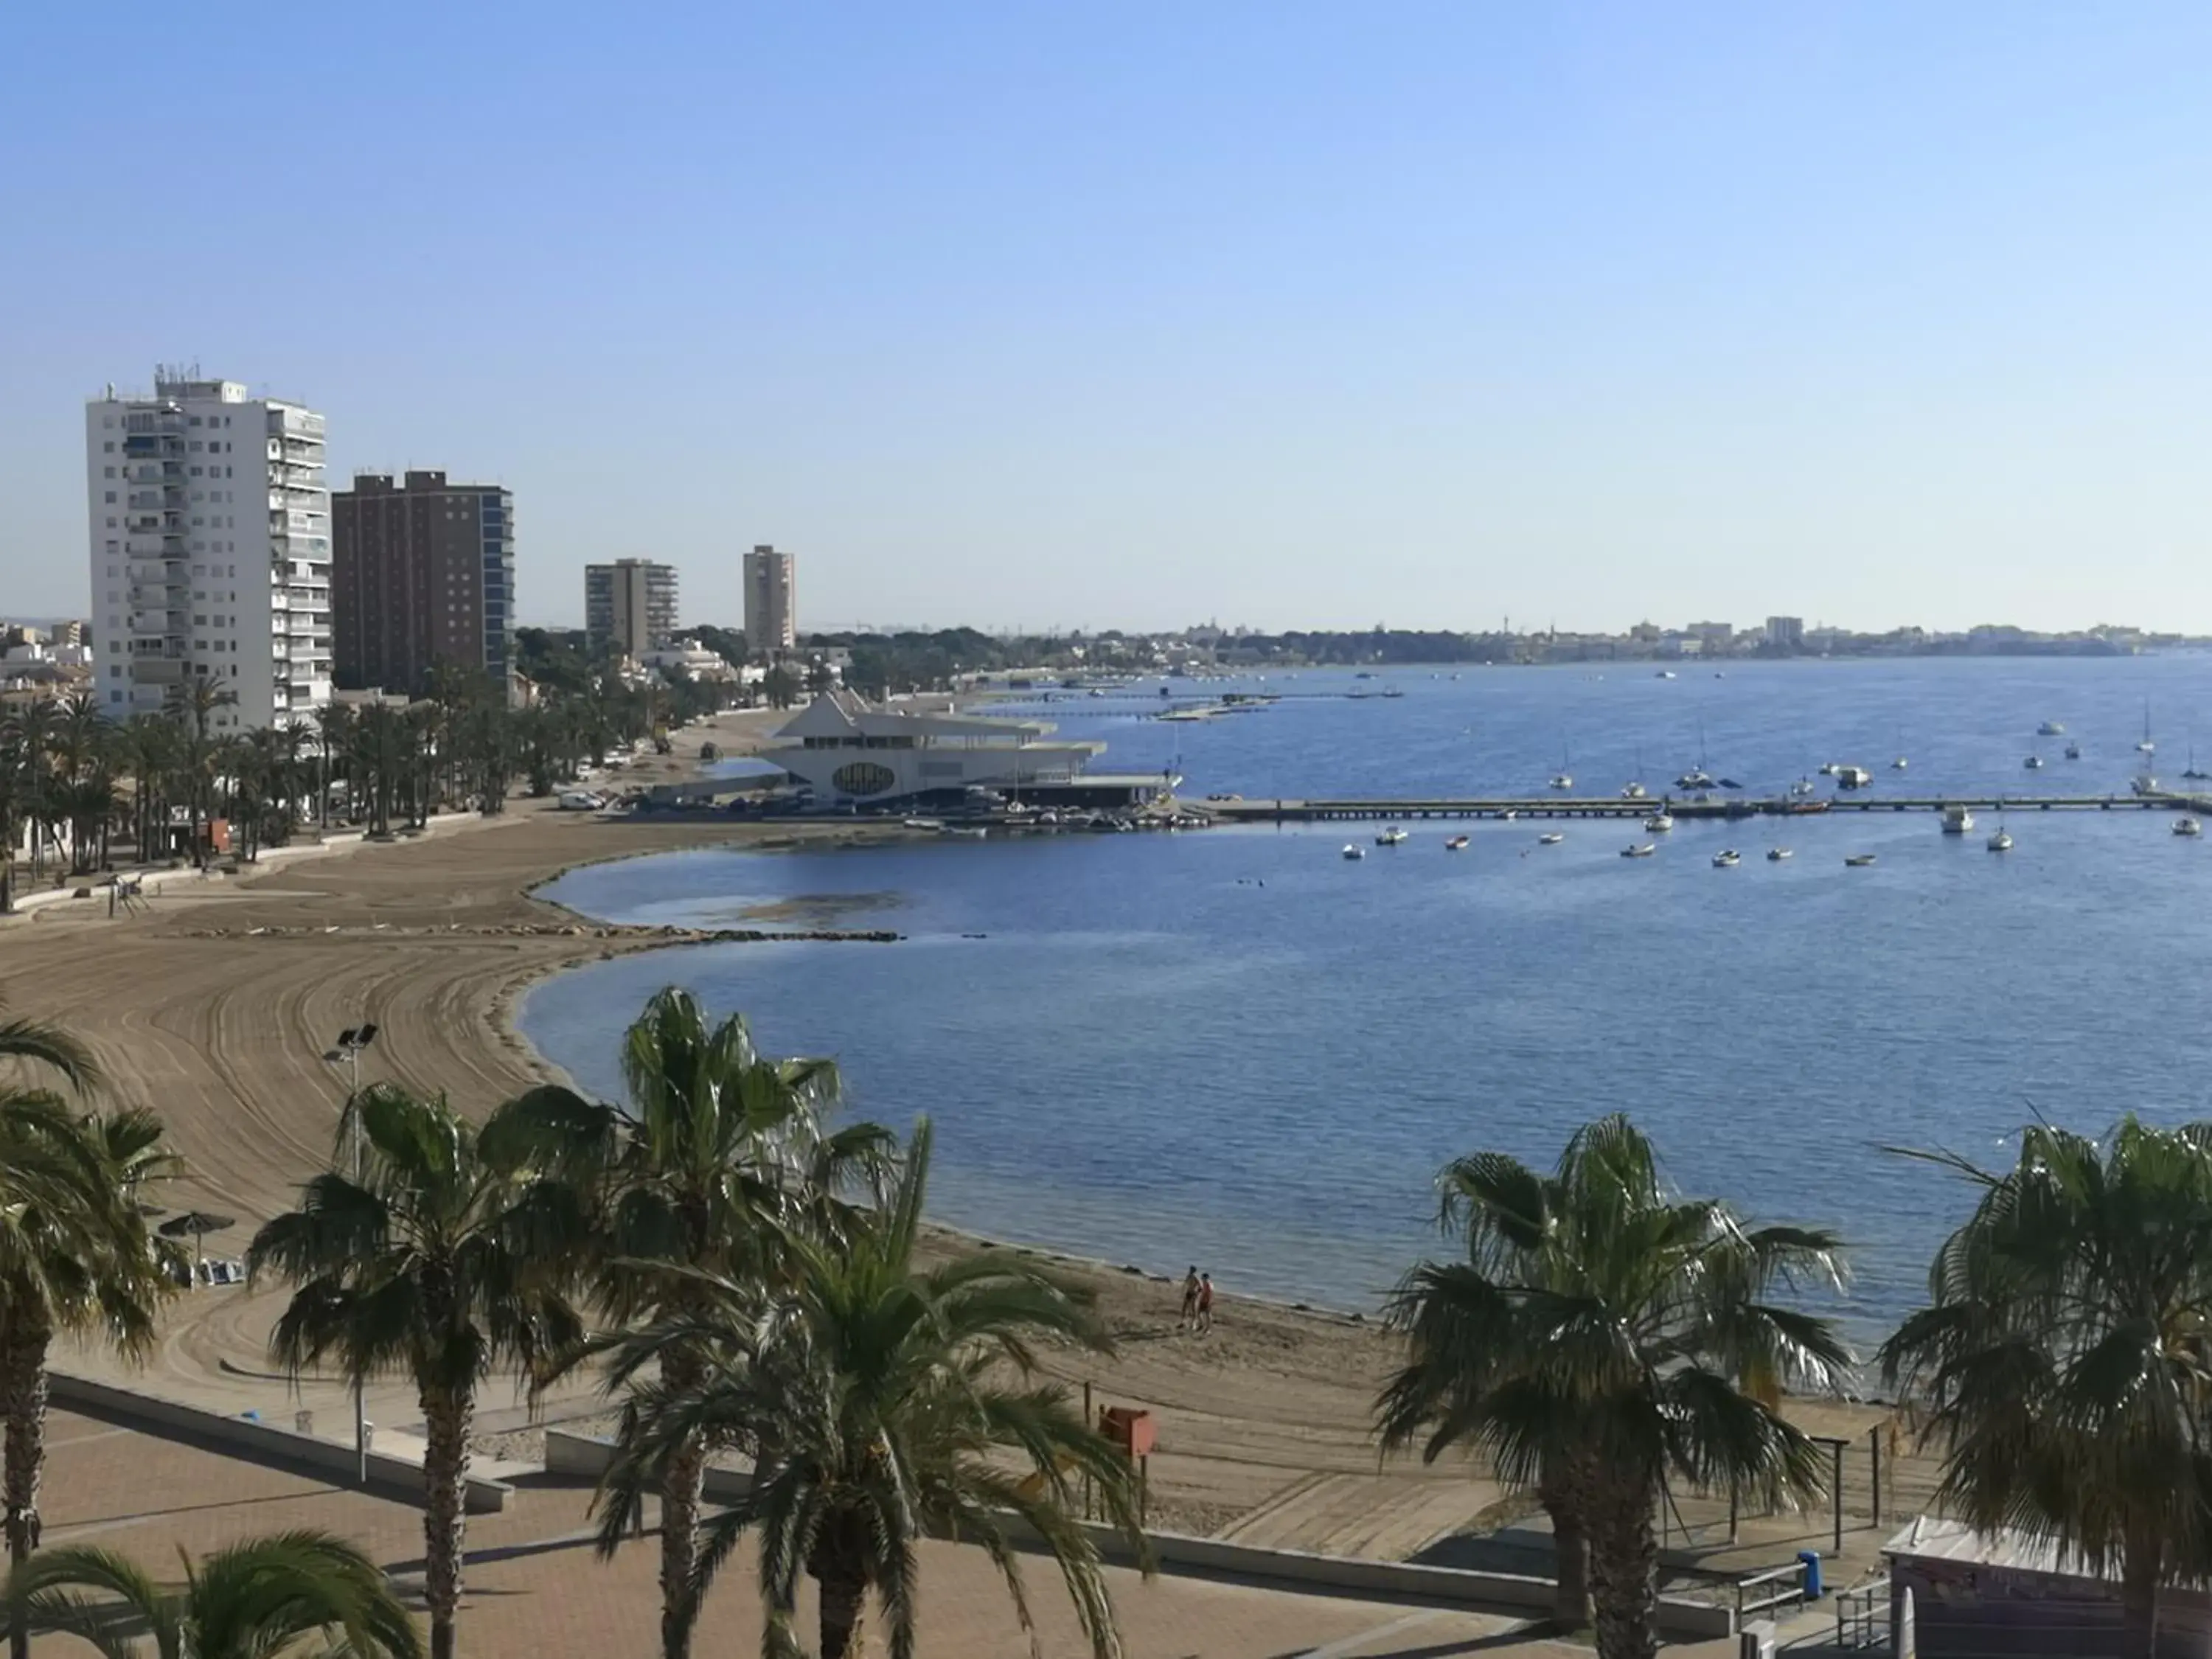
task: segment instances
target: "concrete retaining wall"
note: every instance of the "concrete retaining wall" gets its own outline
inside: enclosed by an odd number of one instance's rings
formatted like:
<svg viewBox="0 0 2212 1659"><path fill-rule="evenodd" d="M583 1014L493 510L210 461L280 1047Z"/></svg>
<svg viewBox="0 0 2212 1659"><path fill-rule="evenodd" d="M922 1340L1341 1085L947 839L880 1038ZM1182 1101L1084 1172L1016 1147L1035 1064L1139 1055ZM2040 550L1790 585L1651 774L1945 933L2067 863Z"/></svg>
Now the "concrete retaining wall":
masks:
<svg viewBox="0 0 2212 1659"><path fill-rule="evenodd" d="M544 1467L548 1473L598 1480L612 1462L613 1444L609 1438L548 1428L545 1437ZM726 1503L750 1489L750 1470L708 1467L704 1475L704 1494L709 1501Z"/></svg>
<svg viewBox="0 0 2212 1659"><path fill-rule="evenodd" d="M1268 1580L1323 1589L1359 1592L1382 1596L1510 1608L1539 1614L1549 1612L1555 1586L1550 1578L1272 1549L1157 1531L1148 1534L1159 1565L1197 1573ZM1662 1634L1689 1640L1734 1635L1734 1609L1678 1597L1661 1597L1657 1621ZM598 1479L611 1459L612 1443L605 1438L548 1430L544 1464L549 1471ZM1103 1523L1083 1523L1102 1554L1109 1559L1128 1562L1134 1553L1121 1533ZM720 1501L750 1485L746 1471L708 1470L708 1498Z"/></svg>
<svg viewBox="0 0 2212 1659"><path fill-rule="evenodd" d="M267 1462L352 1484L358 1468L355 1448L270 1424L209 1411L110 1383L57 1372L50 1374L50 1397L54 1403L100 1416L161 1436L195 1441L220 1451L240 1451ZM368 1462L370 1488L416 1502L422 1498L423 1474L420 1462L373 1451ZM506 1482L472 1476L466 1482L465 1505L471 1514L502 1510L513 1489Z"/></svg>

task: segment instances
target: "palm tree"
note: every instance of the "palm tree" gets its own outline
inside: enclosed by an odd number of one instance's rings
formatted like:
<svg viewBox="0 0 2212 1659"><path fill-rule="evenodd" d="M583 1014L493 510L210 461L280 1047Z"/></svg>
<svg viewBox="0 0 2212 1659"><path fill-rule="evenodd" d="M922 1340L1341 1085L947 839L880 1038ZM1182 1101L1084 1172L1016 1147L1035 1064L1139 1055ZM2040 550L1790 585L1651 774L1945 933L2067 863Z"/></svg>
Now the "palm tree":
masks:
<svg viewBox="0 0 2212 1659"><path fill-rule="evenodd" d="M594 1217L593 1297L615 1328L677 1322L712 1310L711 1279L763 1284L779 1273L787 1229L808 1221L832 1229L848 1215L835 1196L848 1176L878 1174L889 1146L886 1132L871 1124L829 1133L823 1121L839 1097L839 1078L832 1061L761 1056L741 1015L712 1026L691 994L672 987L654 995L626 1034L621 1057L629 1105L594 1103L557 1086L532 1091L501 1111L483 1133L509 1163L538 1164L564 1177ZM664 1656L681 1659L689 1650L691 1627L687 1592L696 1561L706 1444L696 1441L671 1449L660 1485ZM672 1338L658 1352L662 1380L678 1391L696 1387L707 1375L705 1351Z"/></svg>
<svg viewBox="0 0 2212 1659"><path fill-rule="evenodd" d="M12 1060L41 1066L58 1073L70 1087L81 1092L94 1088L101 1080L100 1069L89 1049L63 1029L49 1023L22 1018L0 1020L0 1060Z"/></svg>
<svg viewBox="0 0 2212 1659"><path fill-rule="evenodd" d="M0 714L0 915L13 910L13 876L17 847L32 817L35 800L35 784L32 775L33 763L18 718Z"/></svg>
<svg viewBox="0 0 2212 1659"><path fill-rule="evenodd" d="M401 792L410 767L410 739L404 714L386 703L366 704L353 723L353 747L348 757L348 773L355 790L358 811L365 806L369 836L375 839L390 837L392 809Z"/></svg>
<svg viewBox="0 0 2212 1659"><path fill-rule="evenodd" d="M326 831L331 824L331 791L335 770L351 751L353 714L349 705L332 702L316 708L313 716L318 729L319 818L320 826Z"/></svg>
<svg viewBox="0 0 2212 1659"><path fill-rule="evenodd" d="M209 678L197 678L177 689L169 709L180 731L181 776L186 790L193 864L203 866L207 860L203 832L216 760L221 746L209 732L214 710L236 703L236 696Z"/></svg>
<svg viewBox="0 0 2212 1659"><path fill-rule="evenodd" d="M912 1653L920 1593L918 1544L932 1534L979 1542L1003 1576L1024 1630L1032 1622L1009 1521L1023 1522L1042 1540L1062 1576L1095 1659L1118 1659L1121 1641L1093 1540L1073 1517L1082 1482L1091 1482L1112 1521L1144 1552L1133 1471L1125 1455L1070 1408L1064 1389L1031 1384L1037 1342L1054 1339L1107 1350L1087 1297L1029 1266L981 1254L926 1271L914 1259L931 1151L927 1122L918 1125L896 1186L838 1240L793 1234L790 1279L779 1286L720 1279L716 1308L643 1328L617 1346L613 1376L631 1384L600 1522L600 1553L611 1554L673 1459L697 1443L742 1450L754 1463L750 1489L707 1522L688 1596L695 1613L716 1574L748 1534L757 1534L767 1659L795 1659L800 1575L818 1584L820 1659L844 1659L859 1650L860 1621L871 1591L880 1606L894 1656ZM637 1379L670 1350L708 1354L706 1374L687 1387Z"/></svg>
<svg viewBox="0 0 2212 1659"><path fill-rule="evenodd" d="M9 1585L12 1626L24 1634L51 1632L78 1635L112 1659L137 1659L150 1651L155 1659L257 1659L297 1651L303 1638L321 1638L320 1651L364 1659L419 1659L422 1644L408 1613L374 1562L354 1545L325 1532L301 1530L243 1540L187 1565L182 1583L158 1583L126 1556L95 1547L58 1547L15 1569Z"/></svg>
<svg viewBox="0 0 2212 1659"><path fill-rule="evenodd" d="M20 1093L0 1097L0 1167L6 1170L0 1207L0 1415L4 1415L5 1533L11 1559L20 1565L37 1546L51 1343L61 1332L98 1333L126 1356L141 1358L152 1347L158 1306L174 1288L175 1252L149 1234L139 1197L149 1183L175 1172L177 1161L166 1145L161 1119L144 1109L72 1116L54 1097ZM27 1633L16 1632L15 1659L27 1655Z"/></svg>
<svg viewBox="0 0 2212 1659"><path fill-rule="evenodd" d="M31 830L31 864L33 882L42 874L45 852L54 829L53 779L51 757L60 724L55 702L48 697L33 697L15 716L16 740L21 749L25 820Z"/></svg>
<svg viewBox="0 0 2212 1659"><path fill-rule="evenodd" d="M2161 1585L2178 1577L2203 1579L2212 1540L2212 1122L2157 1128L2127 1117L2101 1141L2039 1123L2022 1131L2016 1164L1996 1173L1949 1154L1920 1154L1968 1179L1982 1193L1973 1216L1947 1239L1929 1270L1929 1306L1911 1316L1880 1352L1886 1378L1908 1387L1927 1411L1923 1437L1945 1448L1942 1501L1977 1528L2017 1528L2062 1546L2094 1574L2116 1570L2121 1583L2125 1659L2151 1654Z"/></svg>
<svg viewBox="0 0 2212 1659"><path fill-rule="evenodd" d="M1816 1448L1777 1410L1784 1387L1832 1388L1850 1358L1827 1321L1771 1304L1770 1293L1802 1282L1839 1283L1838 1243L1827 1231L1789 1227L1748 1230L1719 1201L1671 1197L1648 1141L1624 1117L1610 1116L1577 1132L1548 1177L1499 1152L1461 1158L1443 1172L1446 1221L1466 1235L1463 1261L1420 1264L1399 1287L1390 1313L1410 1352L1376 1407L1385 1449L1421 1441L1427 1458L1458 1446L1487 1453L1505 1482L1536 1491L1570 1521L1563 1558L1577 1530L1586 1535L1601 1659L1649 1659L1656 1651L1656 1508L1670 1471L1698 1488L1740 1490L1771 1501L1808 1498L1821 1486Z"/></svg>
<svg viewBox="0 0 2212 1659"><path fill-rule="evenodd" d="M170 813L183 767L181 734L173 720L149 715L134 716L119 733L118 750L133 780L134 817L138 856L143 861L165 857L173 850L169 843Z"/></svg>
<svg viewBox="0 0 2212 1659"><path fill-rule="evenodd" d="M559 1288L583 1220L558 1188L483 1158L476 1127L442 1098L420 1099L392 1085L374 1085L349 1102L342 1138L358 1129L362 1142L356 1176L326 1171L307 1183L298 1208L263 1225L247 1253L250 1279L274 1273L296 1287L270 1338L272 1356L295 1377L332 1358L355 1382L387 1373L412 1377L425 1424L425 1573L434 1659L452 1659L462 1578L465 1492L476 1389L497 1370L514 1366L535 1376L582 1340L582 1328Z"/></svg>

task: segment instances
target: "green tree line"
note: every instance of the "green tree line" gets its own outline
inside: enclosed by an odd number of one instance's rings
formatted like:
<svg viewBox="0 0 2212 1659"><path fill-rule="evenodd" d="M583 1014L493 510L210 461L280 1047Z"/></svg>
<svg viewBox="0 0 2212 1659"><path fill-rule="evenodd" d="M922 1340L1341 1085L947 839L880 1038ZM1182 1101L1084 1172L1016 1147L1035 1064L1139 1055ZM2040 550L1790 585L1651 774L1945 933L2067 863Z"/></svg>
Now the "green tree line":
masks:
<svg viewBox="0 0 2212 1659"><path fill-rule="evenodd" d="M516 786L543 797L610 751L721 706L724 688L681 682L632 686L610 671L593 671L573 689L547 687L530 707L512 708L503 683L443 666L433 672L426 695L409 703L325 704L309 720L233 734L217 728L218 716L234 700L213 681L190 682L163 712L111 722L89 695L41 701L0 713L0 853L29 843L31 878L83 877L122 863L210 856L206 825L218 818L231 824L234 853L250 861L262 848L283 845L306 826L354 823L378 837L422 823L441 809L498 813ZM0 855L0 914L12 908L14 860Z"/></svg>

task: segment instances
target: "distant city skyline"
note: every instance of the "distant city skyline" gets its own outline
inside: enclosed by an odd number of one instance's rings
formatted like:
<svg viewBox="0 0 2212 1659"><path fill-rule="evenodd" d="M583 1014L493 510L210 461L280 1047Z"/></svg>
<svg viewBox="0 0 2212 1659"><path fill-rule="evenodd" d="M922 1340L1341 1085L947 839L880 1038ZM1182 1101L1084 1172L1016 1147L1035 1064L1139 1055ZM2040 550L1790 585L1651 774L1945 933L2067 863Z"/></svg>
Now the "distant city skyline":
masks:
<svg viewBox="0 0 2212 1659"><path fill-rule="evenodd" d="M2212 10L2154 0L2113 11L2011 5L1477 7L1418 0L1377 10L1308 3L1045 9L976 0L953 16L869 0L831 10L738 7L638 16L563 7L517 19L398 1L368 35L339 14L305 14L275 33L241 13L138 36L82 8L33 8L0 69L1 209L13 233L0 297L17 323L0 392L0 611L88 617L81 444L86 400L180 357L327 415L330 477L429 468L500 481L531 506L516 563L520 618L579 624L584 565L645 556L678 566L690 617L738 620L747 548L801 549L810 618L889 614L926 625L1171 628L1213 614L1263 627L1620 628L1637 617L1802 616L1860 630L1979 623L2212 631L2209 496L2211 233L2197 210L2212 116L2200 95ZM128 241L173 251L150 285L103 204L140 157L179 145L179 88L239 88L191 112L191 186L132 200ZM292 247L241 282L234 251L266 245L270 201L296 204ZM342 224L378 225L335 256Z"/></svg>

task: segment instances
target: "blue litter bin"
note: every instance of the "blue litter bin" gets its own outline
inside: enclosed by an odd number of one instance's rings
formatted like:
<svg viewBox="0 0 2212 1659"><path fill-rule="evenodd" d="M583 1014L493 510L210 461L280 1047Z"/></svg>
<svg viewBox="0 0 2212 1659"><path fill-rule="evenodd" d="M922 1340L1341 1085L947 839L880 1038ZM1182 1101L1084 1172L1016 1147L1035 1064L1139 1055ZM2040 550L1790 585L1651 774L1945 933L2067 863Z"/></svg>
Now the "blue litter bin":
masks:
<svg viewBox="0 0 2212 1659"><path fill-rule="evenodd" d="M1820 1554L1816 1551L1806 1550L1798 1553L1797 1559L1803 1570L1803 1598L1808 1601L1821 1599L1823 1586Z"/></svg>

